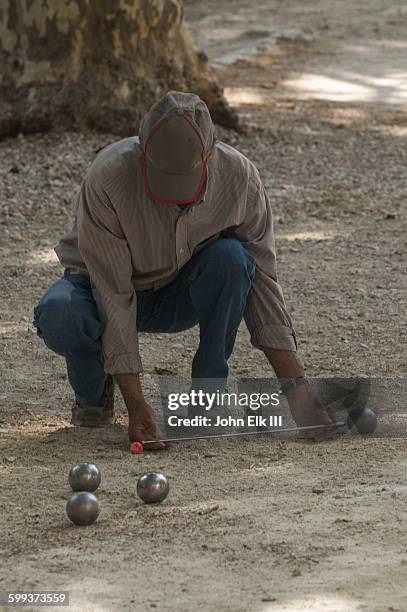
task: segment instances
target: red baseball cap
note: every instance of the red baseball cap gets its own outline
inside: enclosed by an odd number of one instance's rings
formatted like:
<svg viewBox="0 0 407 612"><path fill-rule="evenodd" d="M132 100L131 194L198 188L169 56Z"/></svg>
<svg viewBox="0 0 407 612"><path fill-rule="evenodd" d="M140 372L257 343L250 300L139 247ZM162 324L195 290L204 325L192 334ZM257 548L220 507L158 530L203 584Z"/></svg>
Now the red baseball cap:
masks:
<svg viewBox="0 0 407 612"><path fill-rule="evenodd" d="M162 97L150 110L141 123L139 135L142 152L144 180L147 193L153 200L170 204L185 204L195 202L202 191L207 175L207 159L215 143L214 127L206 104L195 94L171 91Z"/></svg>

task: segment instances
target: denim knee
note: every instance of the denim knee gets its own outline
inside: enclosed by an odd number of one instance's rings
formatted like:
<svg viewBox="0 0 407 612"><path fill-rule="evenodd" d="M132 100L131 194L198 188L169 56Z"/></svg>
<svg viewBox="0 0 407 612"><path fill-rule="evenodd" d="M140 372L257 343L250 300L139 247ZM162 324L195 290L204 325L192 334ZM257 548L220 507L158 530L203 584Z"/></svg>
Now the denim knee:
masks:
<svg viewBox="0 0 407 612"><path fill-rule="evenodd" d="M33 323L37 330L37 335L44 340L45 344L53 351L61 355L65 355L66 351L75 340L75 334L72 333L71 314L64 298L54 296L54 297L42 300L34 309L34 319Z"/></svg>
<svg viewBox="0 0 407 612"><path fill-rule="evenodd" d="M82 314L76 306L76 302L72 297L72 292L68 291L51 291L50 295L46 294L34 309L34 319L33 323L37 330L38 335L52 351L65 356L68 351L80 346L83 342L82 335Z"/></svg>
<svg viewBox="0 0 407 612"><path fill-rule="evenodd" d="M220 275L226 278L231 277L235 279L240 278L251 282L254 276L256 264L254 257L247 251L239 240L226 238L214 241L207 246L202 254L205 260L205 265L213 268L213 274Z"/></svg>

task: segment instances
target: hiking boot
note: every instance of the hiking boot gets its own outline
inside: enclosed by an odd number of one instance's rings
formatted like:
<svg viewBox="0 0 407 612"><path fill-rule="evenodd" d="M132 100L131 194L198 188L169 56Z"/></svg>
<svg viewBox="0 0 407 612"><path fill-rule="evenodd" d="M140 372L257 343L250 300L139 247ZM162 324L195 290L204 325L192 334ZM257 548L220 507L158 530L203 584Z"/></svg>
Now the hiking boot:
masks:
<svg viewBox="0 0 407 612"><path fill-rule="evenodd" d="M102 403L98 406L85 405L81 404L76 400L72 407L72 413L71 424L82 427L103 427L114 423L114 382L112 376L108 375L105 384L105 388L102 399Z"/></svg>

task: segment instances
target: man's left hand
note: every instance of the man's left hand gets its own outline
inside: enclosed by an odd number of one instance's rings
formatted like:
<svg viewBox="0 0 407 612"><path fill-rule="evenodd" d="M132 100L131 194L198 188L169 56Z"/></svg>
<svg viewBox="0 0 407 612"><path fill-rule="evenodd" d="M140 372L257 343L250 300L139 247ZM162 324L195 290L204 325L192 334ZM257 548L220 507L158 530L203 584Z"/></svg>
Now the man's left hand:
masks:
<svg viewBox="0 0 407 612"><path fill-rule="evenodd" d="M304 430L305 437L312 437L319 436L323 434L333 434L336 429L335 418L321 404L314 394L309 385L306 383L295 386L287 391L286 395L292 416L295 422L298 427L314 427L316 429Z"/></svg>

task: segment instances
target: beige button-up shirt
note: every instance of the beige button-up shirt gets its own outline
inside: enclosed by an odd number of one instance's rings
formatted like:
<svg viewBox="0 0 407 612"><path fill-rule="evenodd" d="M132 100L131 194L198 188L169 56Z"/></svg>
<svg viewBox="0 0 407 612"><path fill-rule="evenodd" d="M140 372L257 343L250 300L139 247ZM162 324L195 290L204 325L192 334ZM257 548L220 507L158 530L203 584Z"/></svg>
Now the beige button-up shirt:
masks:
<svg viewBox="0 0 407 612"><path fill-rule="evenodd" d="M203 197L197 203L183 207L152 202L145 193L141 163L141 150L136 136L112 144L101 151L92 164L74 201L75 217L72 227L54 249L63 266L90 276L93 293L104 328L102 342L106 374L143 372L138 346L136 290L161 288L175 278L184 264L207 242L224 237L234 238L240 241L256 260L256 272L248 298L244 316L253 345L296 351L295 333L285 306L282 290L277 280L276 259L271 206L258 172L253 163L231 146L218 141L209 160L208 176Z"/></svg>

